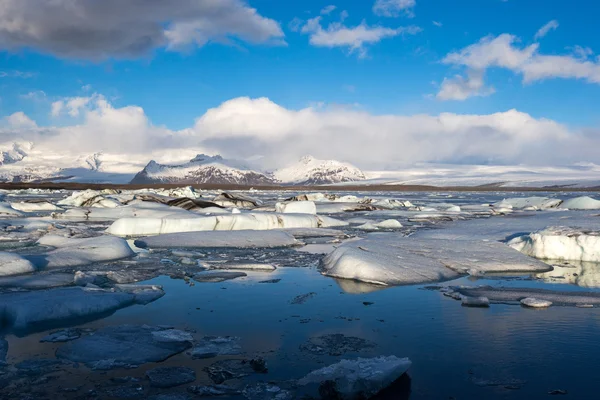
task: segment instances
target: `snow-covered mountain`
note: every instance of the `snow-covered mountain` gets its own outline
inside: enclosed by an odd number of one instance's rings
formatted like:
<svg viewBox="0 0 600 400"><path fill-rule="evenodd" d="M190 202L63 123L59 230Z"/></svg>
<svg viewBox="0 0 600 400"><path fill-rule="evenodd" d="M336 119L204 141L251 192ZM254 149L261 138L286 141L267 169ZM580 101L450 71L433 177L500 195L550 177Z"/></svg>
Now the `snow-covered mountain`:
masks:
<svg viewBox="0 0 600 400"><path fill-rule="evenodd" d="M310 185L329 184L359 181L366 179L365 174L359 169L351 164L333 160L318 160L309 155L301 158L298 162L285 168L277 170L274 174L275 178L280 182L288 184L297 184Z"/></svg>
<svg viewBox="0 0 600 400"><path fill-rule="evenodd" d="M273 184L277 182L268 174L253 170L235 161L225 160L220 156L209 156L201 154L184 164L176 165L162 165L153 160L149 162L144 169L135 176L131 182L133 184L169 183L186 184L225 184L254 185Z"/></svg>
<svg viewBox="0 0 600 400"><path fill-rule="evenodd" d="M143 167L146 161L138 161L135 157L119 155L112 155L99 153L79 155L72 155L54 152L47 149L40 149L30 142L16 142L0 144L0 182L27 183L55 181L85 182L94 183L128 183L136 172Z"/></svg>

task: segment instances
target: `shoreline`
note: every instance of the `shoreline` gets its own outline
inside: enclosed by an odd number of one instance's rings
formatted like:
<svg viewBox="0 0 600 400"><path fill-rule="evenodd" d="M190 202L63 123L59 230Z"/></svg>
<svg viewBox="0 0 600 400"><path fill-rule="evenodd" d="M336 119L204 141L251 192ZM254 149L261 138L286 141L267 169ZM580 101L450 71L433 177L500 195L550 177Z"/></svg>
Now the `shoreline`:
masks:
<svg viewBox="0 0 600 400"><path fill-rule="evenodd" d="M578 187L560 186L538 187L503 187L496 184L476 186L439 186L417 185L387 185L383 184L369 185L321 185L317 186L295 185L247 185L225 184L201 184L189 183L167 184L120 184L98 183L40 182L42 183L0 183L0 189L7 190L39 189L54 190L83 190L90 189L95 190L110 189L123 190L156 189L170 189L188 186L202 190L225 190L246 191L250 190L273 191L326 191L349 192L471 192L581 192L600 193L600 187Z"/></svg>

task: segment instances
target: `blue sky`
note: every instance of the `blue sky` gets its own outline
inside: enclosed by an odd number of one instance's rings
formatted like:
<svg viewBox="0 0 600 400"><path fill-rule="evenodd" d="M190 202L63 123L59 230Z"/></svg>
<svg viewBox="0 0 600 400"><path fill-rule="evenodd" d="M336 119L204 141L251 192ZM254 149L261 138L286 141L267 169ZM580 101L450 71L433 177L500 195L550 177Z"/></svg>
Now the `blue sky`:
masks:
<svg viewBox="0 0 600 400"><path fill-rule="evenodd" d="M536 119L549 119L573 129L596 129L600 124L597 106L600 100L600 65L595 52L600 52L600 32L597 26L600 4L588 1L530 0L380 0L387 9L375 11L375 0L320 1L228 0L224 2L241 9L255 8L257 15L274 23L265 28L240 28L242 33L215 19L218 25L203 33L210 43L177 47L158 42L143 51L120 53L108 45L85 43L85 35L78 31L77 38L46 42L44 38L54 32L62 22L35 12L37 0L9 0L0 15L0 119L21 111L41 126L57 127L80 123L85 116L51 115L51 104L62 99L102 95L116 108L133 105L141 107L153 125L179 130L188 128L209 109L238 97L267 98L286 109L297 110L309 107L340 107L374 115L389 114L403 116L426 114L434 116L442 113L486 115L515 109ZM320 16L318 27L326 32L344 29L351 30L362 24L369 29L406 29L418 27L419 32L396 33L353 49L332 36L328 45L316 44L317 28L309 28L309 20ZM457 54L488 36L490 41L502 34L513 35L513 41L505 41L496 58L482 62L464 53L451 63L448 54ZM39 35L17 40L9 25L10 17L19 13L34 26L45 24ZM536 46L533 57L516 66L505 66L510 60L507 50L525 51L531 45ZM448 88L447 96L440 95L445 78L450 85L458 75L470 81L467 89ZM551 60L534 59L535 55L545 56L559 55L567 65L564 69ZM536 31L552 21L546 33L535 40ZM523 81L526 68L535 68L529 83ZM174 16L172 21L155 21L165 27L182 16ZM116 27L126 30L133 25L130 20ZM179 0L171 3L175 7L191 2ZM483 54L488 54L487 43L480 46ZM327 6L336 6L328 13L321 13ZM470 72L483 78L471 81ZM229 43L224 43L223 36L230 37ZM553 65L553 71L540 73ZM123 31L120 35L136 34ZM130 18L136 18L134 9ZM264 29L247 33L251 29Z"/></svg>

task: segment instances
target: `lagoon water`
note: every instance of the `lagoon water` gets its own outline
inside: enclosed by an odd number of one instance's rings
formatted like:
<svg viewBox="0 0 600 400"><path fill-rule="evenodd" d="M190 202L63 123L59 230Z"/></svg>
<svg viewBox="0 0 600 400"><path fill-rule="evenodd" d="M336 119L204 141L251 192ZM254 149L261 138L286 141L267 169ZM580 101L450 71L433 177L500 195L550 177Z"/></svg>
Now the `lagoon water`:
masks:
<svg viewBox="0 0 600 400"><path fill-rule="evenodd" d="M7 361L10 366L29 359L52 359L60 343L39 343L40 339L49 333L66 326L95 329L107 326L126 324L166 325L191 332L196 340L206 336L236 336L241 338L242 356L220 356L210 359L193 359L184 352L159 363L149 363L133 369L93 371L82 365L65 364L43 372L14 376L0 369L0 398L79 398L145 398L162 393L179 394L195 398L185 390L188 385L167 389L151 388L145 376L146 371L157 366L187 366L197 371L196 386L211 383L203 368L221 359L262 357L267 361L268 372L226 382L241 387L252 382L271 382L286 387L309 372L340 360L387 355L410 358L412 366L408 372L409 379L392 388L385 398L436 399L547 399L552 391L567 391L566 399L596 399L600 397L600 385L596 376L600 361L600 309L553 306L547 309L528 309L516 304L493 304L488 308L469 308L428 285L381 287L321 276L319 269L320 252L333 248L333 244L316 239L308 248L280 250L208 250L203 261L243 260L246 253L256 257L268 252L267 260L275 260L279 268L272 272L247 271L248 276L217 283L197 283L161 276L139 283L162 285L165 296L147 305L127 307L94 321L71 321L60 326L42 327L33 331L5 331L9 347ZM594 285L580 287L569 268L554 273L466 277L438 284L443 286L480 285L568 290L599 291ZM306 350L306 341L330 333L365 339L369 344L333 354L315 354ZM458 221L433 224L412 223L400 218L406 235L429 229L436 235L470 221ZM460 203L491 203L507 195L474 194ZM600 276L600 266L587 264L585 274ZM492 217L487 220L476 220L473 226L481 226L506 217ZM169 251L155 253L156 262L169 257ZM369 217L369 213L350 213L343 218ZM535 220L538 216L524 216L518 220L521 226L529 218Z"/></svg>

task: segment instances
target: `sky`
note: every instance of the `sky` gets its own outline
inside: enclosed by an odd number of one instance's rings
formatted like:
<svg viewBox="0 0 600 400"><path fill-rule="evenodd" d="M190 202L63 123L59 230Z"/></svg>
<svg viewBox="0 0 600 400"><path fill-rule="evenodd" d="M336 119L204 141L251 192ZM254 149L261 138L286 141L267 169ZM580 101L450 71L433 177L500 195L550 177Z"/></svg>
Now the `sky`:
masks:
<svg viewBox="0 0 600 400"><path fill-rule="evenodd" d="M281 166L305 155L348 161L364 167L383 168L420 162L559 165L600 161L600 56L599 3L590 1L524 0L288 0L0 0L0 143L29 139L39 148L74 154L90 153L147 154L160 158L161 151L199 151L235 158L264 160L266 167Z"/></svg>

